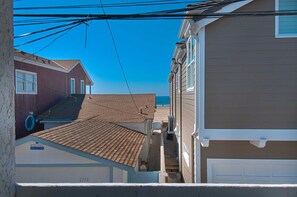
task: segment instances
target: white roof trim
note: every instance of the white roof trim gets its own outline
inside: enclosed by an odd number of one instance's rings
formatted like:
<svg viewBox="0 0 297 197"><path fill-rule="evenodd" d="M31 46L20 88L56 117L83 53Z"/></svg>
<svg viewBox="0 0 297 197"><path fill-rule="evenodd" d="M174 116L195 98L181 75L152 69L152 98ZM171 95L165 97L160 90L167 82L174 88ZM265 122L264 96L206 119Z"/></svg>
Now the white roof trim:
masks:
<svg viewBox="0 0 297 197"><path fill-rule="evenodd" d="M68 73L79 64L80 64L91 84L92 85L94 84L92 80L84 67L81 61L79 60L77 60L76 64L69 70L67 70L62 66L60 64L53 60L49 60L55 63L56 65L62 67L60 68L56 67L46 64L32 60L16 56L14 56L14 60L17 61L23 62L34 65L45 68L53 70L58 71L65 73Z"/></svg>
<svg viewBox="0 0 297 197"><path fill-rule="evenodd" d="M230 13L250 3L254 1L255 0L245 0L243 1L237 2L230 4L215 12L216 13ZM179 39L186 37L190 27L189 20L191 19L184 19L183 21L178 35ZM211 23L221 18L222 17L219 17L215 18L205 18L198 21L198 28L196 32L197 32L202 28Z"/></svg>
<svg viewBox="0 0 297 197"><path fill-rule="evenodd" d="M217 11L214 13L230 13L250 3L254 1L255 0L246 0L244 1L236 2L228 5ZM217 20L223 17L218 17L216 18L205 18L198 21L198 28L200 29L211 23L212 23Z"/></svg>
<svg viewBox="0 0 297 197"><path fill-rule="evenodd" d="M74 66L70 67L72 68L68 70L67 73L71 72L78 64L80 64L85 73L87 77L91 83L92 86L94 84L92 80L84 67L81 61L80 60L76 60L76 64L75 62ZM57 62L54 60L52 61L54 62L60 66L63 66L61 65Z"/></svg>
<svg viewBox="0 0 297 197"><path fill-rule="evenodd" d="M50 65L35 61L20 57L16 56L14 56L14 60L17 61L23 62L34 65L45 68L58 71L65 73L67 73L67 70L61 67L62 68L55 67Z"/></svg>
<svg viewBox="0 0 297 197"><path fill-rule="evenodd" d="M79 59L78 61L75 65L75 66L72 67L68 72L69 72L75 68L78 64L80 64L85 73L87 77L91 83L92 86L94 84L92 80L84 67L81 61Z"/></svg>

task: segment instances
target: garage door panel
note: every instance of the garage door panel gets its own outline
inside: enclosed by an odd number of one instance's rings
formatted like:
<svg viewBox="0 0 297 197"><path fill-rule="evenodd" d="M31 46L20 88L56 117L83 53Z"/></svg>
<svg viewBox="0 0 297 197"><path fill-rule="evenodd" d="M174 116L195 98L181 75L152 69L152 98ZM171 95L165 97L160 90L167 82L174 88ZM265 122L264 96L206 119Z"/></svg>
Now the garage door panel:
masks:
<svg viewBox="0 0 297 197"><path fill-rule="evenodd" d="M285 183L292 184L297 183L297 160L283 160L249 159L207 159L207 179L209 183L252 183L256 184L261 183L266 184L264 183L270 184Z"/></svg>
<svg viewBox="0 0 297 197"><path fill-rule="evenodd" d="M271 167L270 165L266 166L268 165L258 164L255 165L249 164L245 165L240 165L240 168L242 168L244 172L243 171L243 176L252 177L270 177L271 175Z"/></svg>
<svg viewBox="0 0 297 197"><path fill-rule="evenodd" d="M226 174L235 176L238 175L236 176L241 176L242 172L242 170L238 165L234 165L230 164L231 165L222 164L218 164L218 167L214 168L213 167L213 171L219 176L222 175L222 176L226 175Z"/></svg>
<svg viewBox="0 0 297 197"><path fill-rule="evenodd" d="M273 168L273 176L278 176L280 177L285 176L292 177L290 176L294 177L297 177L297 166L295 165L289 164L287 165L274 165Z"/></svg>

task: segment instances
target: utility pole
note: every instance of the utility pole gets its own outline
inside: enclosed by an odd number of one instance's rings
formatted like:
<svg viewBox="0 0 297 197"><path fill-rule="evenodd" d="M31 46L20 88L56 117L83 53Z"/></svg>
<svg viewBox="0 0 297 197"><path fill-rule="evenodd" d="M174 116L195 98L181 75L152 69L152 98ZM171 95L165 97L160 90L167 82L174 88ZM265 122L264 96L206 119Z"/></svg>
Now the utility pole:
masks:
<svg viewBox="0 0 297 197"><path fill-rule="evenodd" d="M13 39L13 0L4 0L0 2L0 197L14 197L16 192L15 187L15 115L14 84L14 80Z"/></svg>

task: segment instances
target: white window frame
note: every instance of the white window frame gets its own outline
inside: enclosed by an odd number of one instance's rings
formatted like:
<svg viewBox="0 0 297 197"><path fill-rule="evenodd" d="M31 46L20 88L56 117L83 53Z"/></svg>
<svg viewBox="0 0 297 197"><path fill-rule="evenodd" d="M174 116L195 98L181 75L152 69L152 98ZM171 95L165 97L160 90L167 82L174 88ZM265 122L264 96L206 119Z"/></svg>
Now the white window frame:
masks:
<svg viewBox="0 0 297 197"><path fill-rule="evenodd" d="M195 71L196 53L196 40L193 36L189 36L187 43L187 58L186 75L186 90L189 91L194 91L195 83ZM193 38L194 41L194 51L193 51L191 52L189 48L191 47L189 46ZM191 70L191 66L192 68L192 81L193 79L191 86L189 83L189 74L191 74L189 70ZM194 57L191 61L189 58L193 53L194 52Z"/></svg>
<svg viewBox="0 0 297 197"><path fill-rule="evenodd" d="M180 93L180 74L181 72L180 71L181 67L179 66L177 71L176 74L176 87L177 93Z"/></svg>
<svg viewBox="0 0 297 197"><path fill-rule="evenodd" d="M85 84L84 80L81 80L80 83L80 92L81 94L85 94Z"/></svg>
<svg viewBox="0 0 297 197"><path fill-rule="evenodd" d="M70 94L75 94L75 78L71 78L70 81ZM73 82L73 90L72 87L72 80Z"/></svg>
<svg viewBox="0 0 297 197"><path fill-rule="evenodd" d="M279 31L279 17L281 16L275 16L275 37L278 38L296 38L297 36L297 32L293 34L280 34ZM279 11L279 1L281 0L275 0L275 11Z"/></svg>
<svg viewBox="0 0 297 197"><path fill-rule="evenodd" d="M16 94L37 94L37 73L27 71L16 69L15 70L15 86ZM17 87L18 80L17 75L17 73L21 73L25 74L25 90L23 91L19 91ZM34 77L35 90L33 91L28 91L28 89L30 82L28 78L29 75L33 75Z"/></svg>

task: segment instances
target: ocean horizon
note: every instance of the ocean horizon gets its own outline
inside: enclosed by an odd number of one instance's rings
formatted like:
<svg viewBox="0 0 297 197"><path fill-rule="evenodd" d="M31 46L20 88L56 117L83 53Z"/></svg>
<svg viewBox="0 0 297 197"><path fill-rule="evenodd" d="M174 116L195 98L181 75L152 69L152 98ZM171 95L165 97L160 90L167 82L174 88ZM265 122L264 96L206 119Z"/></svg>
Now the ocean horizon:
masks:
<svg viewBox="0 0 297 197"><path fill-rule="evenodd" d="M159 106L170 106L170 96L156 96L156 105Z"/></svg>

